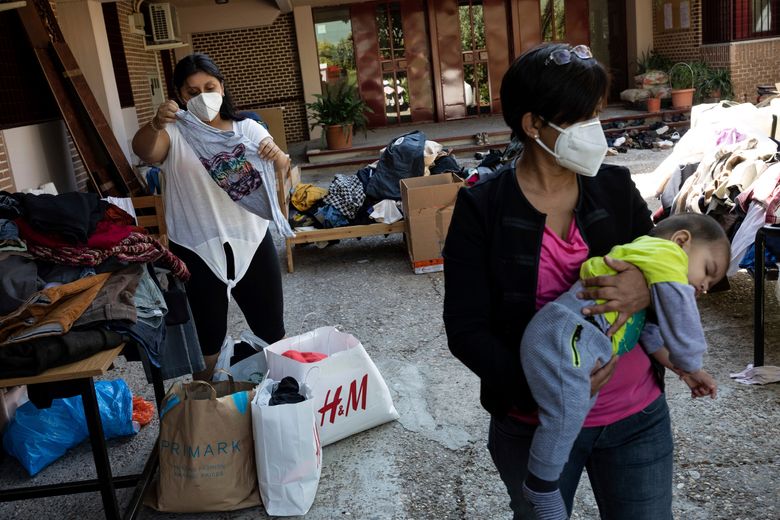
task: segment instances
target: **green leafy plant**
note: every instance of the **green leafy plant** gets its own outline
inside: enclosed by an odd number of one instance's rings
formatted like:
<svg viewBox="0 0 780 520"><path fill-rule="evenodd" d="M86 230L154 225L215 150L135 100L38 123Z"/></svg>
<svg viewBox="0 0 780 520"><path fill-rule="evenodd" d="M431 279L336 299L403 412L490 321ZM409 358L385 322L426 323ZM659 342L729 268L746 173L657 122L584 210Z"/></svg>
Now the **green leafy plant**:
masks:
<svg viewBox="0 0 780 520"><path fill-rule="evenodd" d="M349 124L355 130L366 132L368 122L366 114L373 112L361 98L356 86L344 80L331 84L326 83L322 94L315 94L316 101L305 104L312 118L311 130L320 125L324 128L335 125L340 125L344 131L348 132Z"/></svg>
<svg viewBox="0 0 780 520"><path fill-rule="evenodd" d="M654 50L650 50L643 53L637 60L637 73L642 74L651 70L656 70L667 71L671 68L673 64L672 60Z"/></svg>
<svg viewBox="0 0 780 520"><path fill-rule="evenodd" d="M733 96L733 86L730 75L730 71L727 69L714 68L709 70L709 74L704 83L707 95L711 97L718 97L721 99L731 99Z"/></svg>
<svg viewBox="0 0 780 520"><path fill-rule="evenodd" d="M670 85L673 90L678 90L695 88L695 83L694 78L695 76L693 68L690 63L680 62L673 65L669 70Z"/></svg>

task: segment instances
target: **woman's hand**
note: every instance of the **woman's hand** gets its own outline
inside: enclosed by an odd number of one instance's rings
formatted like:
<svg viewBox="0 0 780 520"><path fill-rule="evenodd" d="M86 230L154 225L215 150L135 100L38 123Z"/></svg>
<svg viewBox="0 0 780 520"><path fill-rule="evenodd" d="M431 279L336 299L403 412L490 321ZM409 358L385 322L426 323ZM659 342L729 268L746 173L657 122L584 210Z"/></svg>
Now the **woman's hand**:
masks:
<svg viewBox="0 0 780 520"><path fill-rule="evenodd" d="M617 365L618 357L614 355L607 364L602 366L600 361L597 361L591 374L591 397L593 396L609 381L613 374Z"/></svg>
<svg viewBox="0 0 780 520"><path fill-rule="evenodd" d="M166 124L175 122L176 118L175 114L179 109L178 104L174 101L169 99L159 106L155 116L151 121L151 124L154 129L158 131L163 130Z"/></svg>
<svg viewBox="0 0 780 520"><path fill-rule="evenodd" d="M272 137L269 136L261 141L258 147L258 155L265 160L273 161L277 169L282 171L286 170L290 163L289 156L286 154L277 146Z"/></svg>
<svg viewBox="0 0 780 520"><path fill-rule="evenodd" d="M618 317L607 332L610 337L636 312L650 305L650 292L643 274L635 265L626 262L605 257L605 263L617 272L616 274L599 276L582 280L583 289L577 296L582 299L605 300L604 304L599 304L583 308L583 314L588 315L601 314L612 311L618 312Z"/></svg>

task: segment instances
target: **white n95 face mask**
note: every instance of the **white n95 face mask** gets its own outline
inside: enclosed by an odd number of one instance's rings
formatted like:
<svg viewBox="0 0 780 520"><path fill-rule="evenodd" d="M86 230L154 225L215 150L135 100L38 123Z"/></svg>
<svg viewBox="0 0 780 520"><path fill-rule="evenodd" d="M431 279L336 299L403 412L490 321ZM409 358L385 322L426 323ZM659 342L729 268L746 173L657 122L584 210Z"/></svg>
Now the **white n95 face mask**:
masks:
<svg viewBox="0 0 780 520"><path fill-rule="evenodd" d="M598 117L573 124L566 128L562 128L549 121L548 124L560 133L555 144L555 151L551 150L537 136L535 140L539 146L556 158L558 164L579 174L592 177L597 174L608 148L605 136Z"/></svg>
<svg viewBox="0 0 780 520"><path fill-rule="evenodd" d="M202 121L207 123L213 121L219 113L223 100L223 95L218 92L206 92L192 98L187 102L187 110Z"/></svg>

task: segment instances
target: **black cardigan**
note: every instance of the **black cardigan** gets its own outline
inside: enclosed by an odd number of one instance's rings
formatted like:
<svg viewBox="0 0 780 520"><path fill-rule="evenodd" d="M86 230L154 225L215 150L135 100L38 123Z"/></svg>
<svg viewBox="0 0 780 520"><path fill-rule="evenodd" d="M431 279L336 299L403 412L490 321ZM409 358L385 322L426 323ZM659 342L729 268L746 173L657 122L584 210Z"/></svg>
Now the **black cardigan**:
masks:
<svg viewBox="0 0 780 520"><path fill-rule="evenodd" d="M443 315L450 351L481 379L481 404L492 414L503 415L514 405L527 413L537 408L520 365L519 348L522 335L535 310L538 264L546 216L535 209L525 198L514 175L514 165L505 165L496 177L470 188L459 191L444 249L445 298ZM615 245L629 242L652 228L649 209L624 167L603 165L596 177L578 176L580 195L574 212L576 224L589 249L589 256L603 256Z"/></svg>

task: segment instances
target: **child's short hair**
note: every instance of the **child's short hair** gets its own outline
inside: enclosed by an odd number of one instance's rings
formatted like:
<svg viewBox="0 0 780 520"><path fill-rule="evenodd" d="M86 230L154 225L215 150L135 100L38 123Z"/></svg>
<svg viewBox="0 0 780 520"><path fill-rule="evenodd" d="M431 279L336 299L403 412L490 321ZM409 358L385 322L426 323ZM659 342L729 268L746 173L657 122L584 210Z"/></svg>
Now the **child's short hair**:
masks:
<svg viewBox="0 0 780 520"><path fill-rule="evenodd" d="M709 216L695 213L682 213L670 216L664 219L655 226L648 234L651 236L661 238L669 238L676 232L680 230L687 230L691 233L693 240L703 240L709 242L725 241L728 245L729 241L724 229L715 219Z"/></svg>

